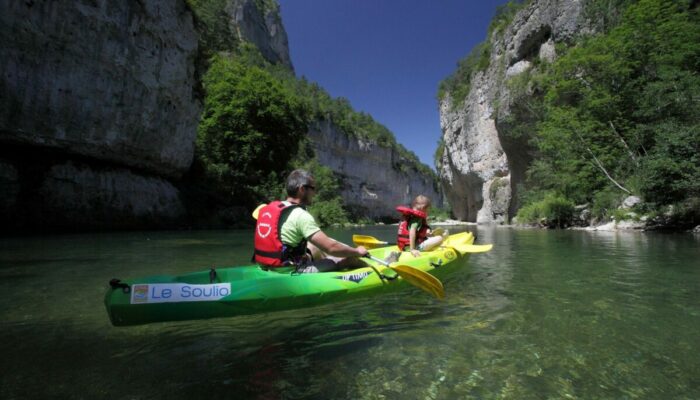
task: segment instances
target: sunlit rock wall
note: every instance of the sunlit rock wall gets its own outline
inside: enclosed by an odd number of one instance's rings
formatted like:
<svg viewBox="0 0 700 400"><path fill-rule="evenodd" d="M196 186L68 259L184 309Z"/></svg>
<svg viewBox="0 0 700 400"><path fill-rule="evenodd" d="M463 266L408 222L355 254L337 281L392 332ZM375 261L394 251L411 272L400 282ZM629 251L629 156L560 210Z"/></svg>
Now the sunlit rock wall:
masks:
<svg viewBox="0 0 700 400"><path fill-rule="evenodd" d="M445 147L440 163L439 173L446 196L456 217L462 220L483 223L501 223L512 217L517 208L517 187L525 179L525 171L532 158L528 151L528 144L509 134L511 117L516 110L521 116L528 110L519 110L520 104L514 103L507 82L511 79L533 68L537 59L542 62L551 62L556 58L555 43L570 40L587 29L581 14L583 1L538 0L533 2L517 13L513 20L502 32L491 37L490 46L490 65L485 71L476 73L471 80L470 90L465 99L453 99L448 95L440 103L440 120Z"/></svg>
<svg viewBox="0 0 700 400"><path fill-rule="evenodd" d="M319 162L331 169L342 178L343 185L341 195L346 205L359 215L371 218L399 218L395 206L403 204L409 204L416 195L421 194L430 197L434 205L441 206L443 202L435 178L418 171L414 164L404 159L393 149L349 136L338 129L329 121L317 121L312 126L309 133Z"/></svg>

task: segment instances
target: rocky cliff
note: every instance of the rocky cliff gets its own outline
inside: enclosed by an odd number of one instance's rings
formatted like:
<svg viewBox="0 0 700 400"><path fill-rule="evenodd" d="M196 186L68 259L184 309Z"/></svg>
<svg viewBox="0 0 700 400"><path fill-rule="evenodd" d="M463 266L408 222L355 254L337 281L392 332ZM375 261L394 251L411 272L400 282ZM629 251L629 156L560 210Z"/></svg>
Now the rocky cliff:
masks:
<svg viewBox="0 0 700 400"><path fill-rule="evenodd" d="M394 206L410 202L411 197L419 193L430 195L436 205L442 205L442 196L436 189L437 185L433 176L417 170L413 161L402 160L400 155L393 148L380 146L370 141L363 141L344 133L327 120L312 121L308 134L320 164L329 168L342 179L342 197L347 207L351 209L356 216L374 218L397 217ZM289 53L288 39L280 15L279 5L273 0L230 0L224 8L229 29L238 42L244 41L254 44L266 60L273 64L286 66L293 74L293 68Z"/></svg>
<svg viewBox="0 0 700 400"><path fill-rule="evenodd" d="M201 106L197 94L198 25L186 0L123 1L23 2L0 0L0 211L0 221L5 230L26 229L101 229L155 227L181 224L186 213L176 182L190 168ZM292 68L286 37L276 1L232 0L220 3L235 41L252 42L269 61Z"/></svg>
<svg viewBox="0 0 700 400"><path fill-rule="evenodd" d="M368 141L349 136L341 131L330 121L317 121L312 124L309 133L319 163L330 168L341 178L342 184L341 195L346 205L357 214L372 218L398 217L395 207L401 204L409 204L416 195L423 194L431 198L434 205L441 207L443 200L434 178L418 170L414 163L403 158L396 150Z"/></svg>
<svg viewBox="0 0 700 400"><path fill-rule="evenodd" d="M276 1L246 0L232 0L225 8L232 28L238 40L245 40L255 45L266 59L274 64L281 64L293 70L292 64L289 53L288 39L280 16L279 7Z"/></svg>
<svg viewBox="0 0 700 400"><path fill-rule="evenodd" d="M64 227L95 226L107 213L113 217L104 226L135 226L127 222L138 220L137 226L168 221L183 213L176 188L164 178L179 177L191 164L200 106L194 97L197 38L192 15L184 0L124 1L40 1L22 2L3 0L0 5L0 164L3 194L2 217L5 228L49 225L63 209L71 212L58 224Z"/></svg>
<svg viewBox="0 0 700 400"><path fill-rule="evenodd" d="M185 0L114 1L102 0L80 0L68 2L0 0L0 225L3 231L50 229L88 229L151 228L181 225L187 213L178 186L192 164L200 106L197 66L202 66L202 53L198 46L203 25ZM404 166L404 173L395 168L402 161L389 149L345 138L332 127L317 123L310 129L320 160L346 179L343 195L348 205L366 210L366 216L394 216L393 205L408 202L413 193L424 192L439 200L432 181ZM223 0L206 4L218 10L209 16L223 22L234 39L226 43L252 42L269 62L292 68L285 31L281 21L278 4L272 0Z"/></svg>
<svg viewBox="0 0 700 400"><path fill-rule="evenodd" d="M517 13L509 24L489 37L487 45L490 51L488 68L477 72L471 77L470 88L465 99L455 99L448 93L440 102L440 120L445 149L439 162L439 174L447 198L456 217L462 220L483 223L499 223L509 220L517 209L517 186L523 182L525 170L531 159L527 144L518 139L523 135L514 134L514 130L520 128L509 124L517 113L519 122L527 118L528 111L519 97L512 93L514 80L536 67L539 62L548 63L556 58L555 43L572 40L575 36L588 29L582 17L583 1L537 0L531 2Z"/></svg>

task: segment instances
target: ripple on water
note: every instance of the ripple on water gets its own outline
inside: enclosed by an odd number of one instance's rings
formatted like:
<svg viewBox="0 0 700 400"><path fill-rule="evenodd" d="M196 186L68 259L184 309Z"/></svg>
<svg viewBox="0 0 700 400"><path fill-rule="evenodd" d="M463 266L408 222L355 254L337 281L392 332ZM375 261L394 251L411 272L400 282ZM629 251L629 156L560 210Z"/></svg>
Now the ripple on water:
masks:
<svg viewBox="0 0 700 400"><path fill-rule="evenodd" d="M673 235L527 231L478 228L479 241L495 243L492 252L472 256L467 265L442 278L448 297L438 302L416 289L303 310L203 321L188 321L121 328L110 326L101 301L109 278L187 272L211 265L244 265L249 257L249 232L150 232L0 240L0 299L3 305L0 328L2 382L1 398L231 398L385 398L406 399L505 398L700 398L697 332L700 328L700 271L697 261L699 239ZM395 233L395 227L373 228L372 235L389 238ZM338 231L339 238L348 241L354 230Z"/></svg>

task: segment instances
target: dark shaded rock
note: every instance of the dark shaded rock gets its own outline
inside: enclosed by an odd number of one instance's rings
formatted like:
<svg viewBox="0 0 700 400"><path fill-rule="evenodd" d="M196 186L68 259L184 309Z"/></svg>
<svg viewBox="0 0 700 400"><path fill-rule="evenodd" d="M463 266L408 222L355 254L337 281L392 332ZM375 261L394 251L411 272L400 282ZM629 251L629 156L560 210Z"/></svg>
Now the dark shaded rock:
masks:
<svg viewBox="0 0 700 400"><path fill-rule="evenodd" d="M194 29L192 16L184 1L161 0L133 1L82 0L65 2L49 1L30 2L2 0L0 4L0 143L19 143L60 149L65 152L90 157L169 176L177 176L183 173L191 163L200 106L194 98L193 89L195 85L194 63L197 52L197 34Z"/></svg>

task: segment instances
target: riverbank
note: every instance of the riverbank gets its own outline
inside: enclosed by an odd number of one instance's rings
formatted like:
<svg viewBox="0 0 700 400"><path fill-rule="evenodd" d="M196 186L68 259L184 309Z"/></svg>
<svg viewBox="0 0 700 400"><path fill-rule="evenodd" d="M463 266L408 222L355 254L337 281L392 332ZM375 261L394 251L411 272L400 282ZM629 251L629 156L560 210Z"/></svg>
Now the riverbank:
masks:
<svg viewBox="0 0 700 400"><path fill-rule="evenodd" d="M429 222L433 225L450 226L474 226L478 225L477 223L473 222L469 222L456 220L452 219L447 219L449 220L439 221L431 221Z"/></svg>
<svg viewBox="0 0 700 400"><path fill-rule="evenodd" d="M608 232L627 231L629 232L634 231L643 232L658 231L681 232L687 232L700 234L700 225L690 229L680 227L676 225L653 225L640 221L632 221L624 220L622 221L612 221L601 224L585 226L573 226L565 228L565 230L588 231L601 231ZM533 224L511 224L507 225L499 225L499 227L505 227L525 229L552 229L551 227Z"/></svg>

